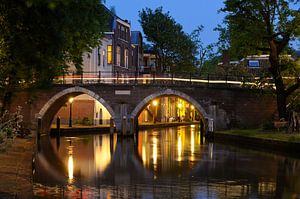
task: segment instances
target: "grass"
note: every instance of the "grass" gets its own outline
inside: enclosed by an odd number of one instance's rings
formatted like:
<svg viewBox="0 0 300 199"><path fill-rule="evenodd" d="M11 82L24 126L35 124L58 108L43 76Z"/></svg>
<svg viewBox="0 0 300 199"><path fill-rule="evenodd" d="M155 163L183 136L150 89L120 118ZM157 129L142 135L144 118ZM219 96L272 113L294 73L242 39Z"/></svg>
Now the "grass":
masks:
<svg viewBox="0 0 300 199"><path fill-rule="evenodd" d="M271 140L282 141L287 142L300 143L300 133L294 133L290 134L283 131L274 131L266 132L260 129L231 129L233 130L222 131L216 132L219 133L233 135L237 135L241 136L258 138L262 139Z"/></svg>

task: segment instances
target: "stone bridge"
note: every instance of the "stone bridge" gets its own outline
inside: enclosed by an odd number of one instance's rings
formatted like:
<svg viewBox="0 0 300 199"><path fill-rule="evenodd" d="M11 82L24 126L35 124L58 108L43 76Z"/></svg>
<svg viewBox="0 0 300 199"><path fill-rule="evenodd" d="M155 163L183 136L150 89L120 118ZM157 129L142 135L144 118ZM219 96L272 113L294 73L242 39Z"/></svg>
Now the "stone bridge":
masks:
<svg viewBox="0 0 300 199"><path fill-rule="evenodd" d="M36 127L37 118L41 117L42 123L42 132L48 132L53 119L58 110L67 102L70 97L75 97L82 94L87 94L94 98L104 105L111 115L116 127L117 131L121 130L125 120L129 127L130 121L136 121L140 113L149 102L157 97L166 96L177 96L193 104L203 118L201 118L205 123L205 119L210 118L214 119L215 130L228 128L228 124L235 124L235 127L242 127L252 128L257 127L271 118L276 111L276 100L270 91L234 87L197 85L197 86L190 85L186 86L164 85L120 85L98 84L92 84L90 85L82 85L78 86L70 85L56 85L46 90L22 91L18 92L13 98L11 106L12 110L19 105L23 107L22 112L24 116L24 122L32 128Z"/></svg>

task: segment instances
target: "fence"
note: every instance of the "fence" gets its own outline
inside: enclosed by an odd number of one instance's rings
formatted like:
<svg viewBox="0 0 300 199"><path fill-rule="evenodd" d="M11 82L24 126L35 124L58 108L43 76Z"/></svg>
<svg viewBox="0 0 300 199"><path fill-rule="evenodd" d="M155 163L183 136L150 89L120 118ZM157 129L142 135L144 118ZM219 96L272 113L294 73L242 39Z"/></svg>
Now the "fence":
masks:
<svg viewBox="0 0 300 199"><path fill-rule="evenodd" d="M79 73L69 72L55 78L54 81L55 84L115 84L130 84L134 85L139 84L172 85L192 84L194 85L201 84L223 84L228 85L243 86L247 85L251 86L264 87L268 86L272 87L274 86L273 79L269 77L264 76L260 77L249 74L243 75L235 75L229 74L223 75L209 74L187 73L165 73L161 74L155 73L145 74L134 72L102 72L83 72Z"/></svg>

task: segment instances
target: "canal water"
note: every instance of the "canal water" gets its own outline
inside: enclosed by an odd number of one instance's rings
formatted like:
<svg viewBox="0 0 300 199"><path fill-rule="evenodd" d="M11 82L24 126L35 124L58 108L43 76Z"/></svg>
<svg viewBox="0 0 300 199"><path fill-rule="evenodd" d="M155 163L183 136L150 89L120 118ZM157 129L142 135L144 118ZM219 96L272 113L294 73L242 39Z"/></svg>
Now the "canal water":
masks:
<svg viewBox="0 0 300 199"><path fill-rule="evenodd" d="M196 125L191 126L141 131L136 139L123 139L108 134L90 135L84 135L69 137L61 137L59 141L54 138L42 137L40 150L36 156L34 174L34 198L123 198L127 199L136 198L146 199L159 198L251 198L300 198L300 160L275 154L244 149L222 144L207 142L201 139L199 130Z"/></svg>

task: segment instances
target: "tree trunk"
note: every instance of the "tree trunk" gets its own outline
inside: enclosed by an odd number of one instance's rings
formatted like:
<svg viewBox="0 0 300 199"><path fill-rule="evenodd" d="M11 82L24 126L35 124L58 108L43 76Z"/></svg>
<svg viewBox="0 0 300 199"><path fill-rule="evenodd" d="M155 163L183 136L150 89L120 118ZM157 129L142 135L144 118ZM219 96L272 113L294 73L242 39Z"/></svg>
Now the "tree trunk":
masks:
<svg viewBox="0 0 300 199"><path fill-rule="evenodd" d="M276 90L277 100L277 108L279 116L279 119L284 118L287 120L287 107L286 109L287 96L286 96L284 87L280 86L277 86L282 84L284 83L279 81L281 80L277 80L275 79Z"/></svg>
<svg viewBox="0 0 300 199"><path fill-rule="evenodd" d="M283 118L287 119L287 109L286 107L287 97L285 88L281 74L281 70L279 60L279 55L276 43L275 41L270 41L270 53L269 57L270 65L270 70L274 79L276 88L277 102L277 108L279 116L279 119Z"/></svg>

